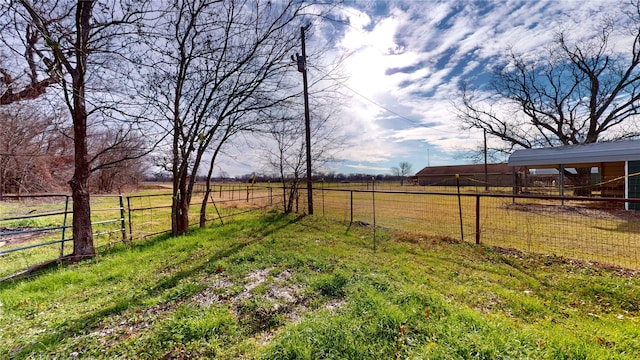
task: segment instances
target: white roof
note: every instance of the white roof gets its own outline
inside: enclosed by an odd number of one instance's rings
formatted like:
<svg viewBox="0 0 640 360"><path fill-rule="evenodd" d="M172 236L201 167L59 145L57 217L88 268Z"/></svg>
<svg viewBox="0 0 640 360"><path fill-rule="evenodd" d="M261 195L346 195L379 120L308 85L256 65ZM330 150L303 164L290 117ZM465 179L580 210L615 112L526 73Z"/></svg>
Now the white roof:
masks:
<svg viewBox="0 0 640 360"><path fill-rule="evenodd" d="M513 166L542 166L549 167L549 165L594 165L598 163L607 162L627 161L640 160L640 141L636 140L624 140L626 141L604 142L580 145L576 145L548 148L527 149L517 150L511 154L508 161L508 165Z"/></svg>

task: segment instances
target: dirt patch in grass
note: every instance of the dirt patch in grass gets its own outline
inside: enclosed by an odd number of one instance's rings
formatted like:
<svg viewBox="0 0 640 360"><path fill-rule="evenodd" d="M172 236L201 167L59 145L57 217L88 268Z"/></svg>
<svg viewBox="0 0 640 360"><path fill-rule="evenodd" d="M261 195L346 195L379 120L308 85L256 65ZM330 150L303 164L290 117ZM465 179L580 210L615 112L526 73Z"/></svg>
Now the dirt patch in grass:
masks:
<svg viewBox="0 0 640 360"><path fill-rule="evenodd" d="M620 277L631 278L640 278L640 270L630 269L621 267L614 265L588 261L584 261L566 258L561 256L553 255L544 255L526 252L512 248L488 247L506 258L514 258L521 261L528 260L526 261L537 263L544 266L550 266L557 265L570 268L568 270L588 270L596 272L608 272Z"/></svg>
<svg viewBox="0 0 640 360"><path fill-rule="evenodd" d="M194 301L205 306L209 306L217 304L227 304L237 319L258 342L264 344L269 342L275 335L280 325L299 322L306 313L313 311L309 305L313 300L306 291L307 287L292 281L293 273L287 269L265 268L250 272L241 280L242 290L232 288L237 285L231 281L223 274L218 274L207 288L193 297ZM344 299L330 299L319 307L332 311L337 310L345 304Z"/></svg>

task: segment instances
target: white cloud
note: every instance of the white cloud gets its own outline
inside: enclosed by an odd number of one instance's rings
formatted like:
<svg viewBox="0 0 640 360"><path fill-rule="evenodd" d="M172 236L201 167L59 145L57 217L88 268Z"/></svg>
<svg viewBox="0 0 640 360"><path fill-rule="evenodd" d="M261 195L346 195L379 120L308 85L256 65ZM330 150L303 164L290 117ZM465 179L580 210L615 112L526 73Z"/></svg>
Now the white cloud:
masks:
<svg viewBox="0 0 640 360"><path fill-rule="evenodd" d="M480 143L482 133L460 131L451 103L457 96L459 81L477 79L481 74L488 80L492 65L503 60L509 48L517 52L538 55L550 45L559 30L567 29L574 38L588 38L590 29L595 28L601 19L599 11L603 9L611 10L618 2L608 0L580 1L555 1L463 2L449 0L445 1L421 1L389 2L387 14L380 14L366 8L367 4L356 1L354 7L345 7L343 14L350 20L344 36L337 44L338 49L351 54L344 64L346 71L350 76L347 86L367 99L354 95L345 108L343 122L352 139L342 157L367 166L394 163L400 158L408 156L406 152L418 151L405 143L419 141L454 161L452 154L462 148L468 148ZM382 106L373 105L372 101Z"/></svg>

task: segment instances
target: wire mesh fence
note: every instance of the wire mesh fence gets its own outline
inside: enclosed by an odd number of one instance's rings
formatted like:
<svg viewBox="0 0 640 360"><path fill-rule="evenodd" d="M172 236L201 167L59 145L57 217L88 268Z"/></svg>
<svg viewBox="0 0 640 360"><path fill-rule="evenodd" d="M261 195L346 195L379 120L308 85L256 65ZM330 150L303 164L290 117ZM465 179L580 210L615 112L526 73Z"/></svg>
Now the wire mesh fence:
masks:
<svg viewBox="0 0 640 360"><path fill-rule="evenodd" d="M209 192L205 192L206 188L200 186L195 189L191 201L189 211L189 225L199 225L204 202L206 204L204 211L206 224L216 220L224 223L225 219L247 212L268 207L279 207L282 203L282 196L277 190L270 186L234 185L213 185ZM131 239L138 239L171 231L171 214L172 194L159 194L127 196L128 231Z"/></svg>
<svg viewBox="0 0 640 360"><path fill-rule="evenodd" d="M329 188L321 184L314 189L315 214L350 223L393 229L522 251L559 256L571 259L609 264L636 269L640 269L640 211L624 210L631 204L640 204L640 199L592 198L508 194L504 192L480 193L468 188L449 189L445 192L407 191L418 187L405 187L401 190L379 190L372 181L351 189L347 187ZM39 199L24 197L19 201L6 198L0 209L0 277L43 261L64 257L71 253L71 216L68 195L57 198L49 196ZM171 194L158 194L106 197L94 196L92 201L95 241L97 248L121 241L129 241L171 231ZM226 222L228 218L256 209L269 208L283 209L283 190L275 186L256 186L244 184L223 184L212 186L208 195L201 186L195 189L190 208L190 225L199 225L202 203L207 194L205 222ZM306 196L299 196L295 208L302 212L307 209ZM306 190L300 188L300 195Z"/></svg>
<svg viewBox="0 0 640 360"><path fill-rule="evenodd" d="M504 248L551 255L636 269L640 268L640 212L625 210L625 204L639 203L639 199L599 198L590 198L472 193L450 193L332 189L316 189L316 214L343 221L443 237Z"/></svg>

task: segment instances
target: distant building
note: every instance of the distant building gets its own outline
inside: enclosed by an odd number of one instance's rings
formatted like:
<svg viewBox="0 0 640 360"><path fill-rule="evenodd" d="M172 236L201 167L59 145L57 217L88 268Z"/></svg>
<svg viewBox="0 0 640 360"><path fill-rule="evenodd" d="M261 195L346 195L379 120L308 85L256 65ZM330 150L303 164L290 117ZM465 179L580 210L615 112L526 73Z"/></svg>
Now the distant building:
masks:
<svg viewBox="0 0 640 360"><path fill-rule="evenodd" d="M457 185L456 173L459 175L459 181L461 186L484 186L485 182L485 164L474 164L472 165L434 166L428 166L419 171L413 178L415 183L419 185L442 186L453 186ZM486 182L492 186L512 186L513 182L513 168L505 163L499 163L497 164L487 164L486 169Z"/></svg>

